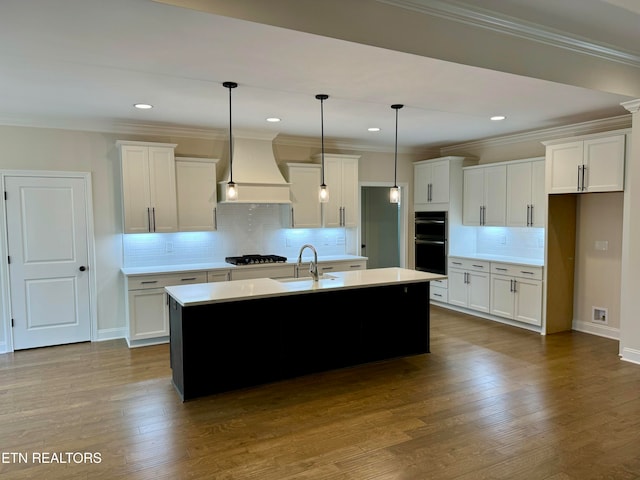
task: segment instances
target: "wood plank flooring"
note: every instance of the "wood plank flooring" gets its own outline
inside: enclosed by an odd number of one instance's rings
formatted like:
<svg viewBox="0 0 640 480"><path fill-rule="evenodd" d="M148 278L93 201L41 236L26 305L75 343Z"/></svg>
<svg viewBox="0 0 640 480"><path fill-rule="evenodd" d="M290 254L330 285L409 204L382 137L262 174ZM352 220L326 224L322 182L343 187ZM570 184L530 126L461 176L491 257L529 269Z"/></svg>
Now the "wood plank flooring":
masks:
<svg viewBox="0 0 640 480"><path fill-rule="evenodd" d="M617 341L572 331L546 336L432 306L432 353L345 369L218 395L182 403L170 382L168 345L128 349L124 341L88 343L21 351L0 356L0 476L3 480L40 479L170 479L325 480L522 479L531 480L640 479L640 366L619 360Z"/></svg>

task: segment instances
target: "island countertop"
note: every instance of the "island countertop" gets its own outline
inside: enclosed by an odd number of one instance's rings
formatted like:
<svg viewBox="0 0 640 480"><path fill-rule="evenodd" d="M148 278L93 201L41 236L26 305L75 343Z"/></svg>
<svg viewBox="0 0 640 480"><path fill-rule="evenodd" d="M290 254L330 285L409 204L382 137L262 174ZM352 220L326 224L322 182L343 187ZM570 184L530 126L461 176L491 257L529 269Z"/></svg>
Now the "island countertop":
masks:
<svg viewBox="0 0 640 480"><path fill-rule="evenodd" d="M377 286L412 283L446 279L445 275L423 272L404 268L392 267L386 268L327 273L315 283L310 277L285 279L274 279L264 278L184 285L164 287L166 291L183 307L208 304L308 293L339 289L361 288L368 286Z"/></svg>

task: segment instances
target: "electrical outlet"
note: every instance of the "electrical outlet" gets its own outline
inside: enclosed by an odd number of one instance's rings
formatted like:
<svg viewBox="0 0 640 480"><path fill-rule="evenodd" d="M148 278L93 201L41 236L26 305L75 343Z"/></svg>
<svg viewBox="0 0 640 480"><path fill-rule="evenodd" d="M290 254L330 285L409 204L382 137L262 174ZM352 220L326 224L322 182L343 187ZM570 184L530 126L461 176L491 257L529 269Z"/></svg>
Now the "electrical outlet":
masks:
<svg viewBox="0 0 640 480"><path fill-rule="evenodd" d="M592 306L592 322L602 324L608 324L608 309L603 307L598 307Z"/></svg>
<svg viewBox="0 0 640 480"><path fill-rule="evenodd" d="M171 242L167 242L165 245L165 252L168 253L172 253L173 251L173 243Z"/></svg>

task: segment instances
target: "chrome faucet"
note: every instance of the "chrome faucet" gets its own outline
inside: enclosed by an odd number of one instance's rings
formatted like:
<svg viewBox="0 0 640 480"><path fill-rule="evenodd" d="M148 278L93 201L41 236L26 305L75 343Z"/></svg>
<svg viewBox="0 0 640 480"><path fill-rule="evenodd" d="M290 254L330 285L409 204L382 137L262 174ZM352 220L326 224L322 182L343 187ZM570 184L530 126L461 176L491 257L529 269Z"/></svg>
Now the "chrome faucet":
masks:
<svg viewBox="0 0 640 480"><path fill-rule="evenodd" d="M319 280L318 268L317 263L317 251L311 244L306 244L301 247L298 258L296 267L298 272L298 270L302 261L302 254L304 249L307 248L311 249L314 255L314 257L309 266L309 271L312 277L314 282Z"/></svg>

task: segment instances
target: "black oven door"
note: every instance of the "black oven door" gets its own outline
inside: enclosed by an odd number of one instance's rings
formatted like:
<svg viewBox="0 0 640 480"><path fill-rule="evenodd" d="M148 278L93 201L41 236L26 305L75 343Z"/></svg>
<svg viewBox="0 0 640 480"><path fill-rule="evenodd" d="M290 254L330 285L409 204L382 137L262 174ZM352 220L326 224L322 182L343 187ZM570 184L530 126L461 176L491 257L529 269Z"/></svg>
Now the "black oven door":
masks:
<svg viewBox="0 0 640 480"><path fill-rule="evenodd" d="M446 275L447 257L446 240L422 239L416 236L415 243L415 266L416 270Z"/></svg>

